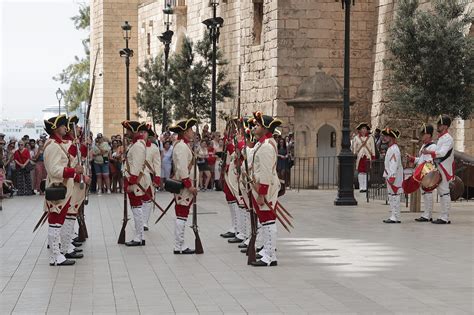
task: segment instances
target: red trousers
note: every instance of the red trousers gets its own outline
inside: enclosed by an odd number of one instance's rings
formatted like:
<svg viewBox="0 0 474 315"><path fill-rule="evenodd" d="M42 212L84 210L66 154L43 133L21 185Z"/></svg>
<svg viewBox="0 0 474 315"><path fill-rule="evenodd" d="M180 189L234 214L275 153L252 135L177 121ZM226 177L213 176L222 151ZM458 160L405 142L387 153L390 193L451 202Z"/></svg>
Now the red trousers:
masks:
<svg viewBox="0 0 474 315"><path fill-rule="evenodd" d="M186 218L188 217L190 208L192 204L188 206L175 204L175 213L177 217L182 218Z"/></svg>
<svg viewBox="0 0 474 315"><path fill-rule="evenodd" d="M70 206L70 200L68 200L68 201L62 209L60 213L50 212L49 211L48 218L48 223L51 224L64 224L65 219L67 214L67 212Z"/></svg>
<svg viewBox="0 0 474 315"><path fill-rule="evenodd" d="M235 202L236 200L235 196L232 193L230 189L224 179L224 184L223 191L225 195L227 202Z"/></svg>
<svg viewBox="0 0 474 315"><path fill-rule="evenodd" d="M269 221L275 221L276 219L276 215L274 211L270 210L264 211L260 210L260 206L258 205L256 200L252 194L252 204L255 210L259 220L262 224Z"/></svg>

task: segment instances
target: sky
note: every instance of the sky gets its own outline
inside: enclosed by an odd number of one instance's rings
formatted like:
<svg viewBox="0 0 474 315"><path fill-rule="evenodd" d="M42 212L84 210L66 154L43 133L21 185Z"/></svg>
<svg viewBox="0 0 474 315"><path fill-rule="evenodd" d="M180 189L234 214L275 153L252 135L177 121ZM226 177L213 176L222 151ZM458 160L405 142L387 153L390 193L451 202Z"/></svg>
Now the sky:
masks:
<svg viewBox="0 0 474 315"><path fill-rule="evenodd" d="M79 5L88 0L0 0L0 99L0 119L43 119L42 111L46 106L59 105L55 93L59 87L66 88L52 78L74 61L74 56L84 57L85 55L81 41L88 36L87 32L76 30L71 17L78 14Z"/></svg>

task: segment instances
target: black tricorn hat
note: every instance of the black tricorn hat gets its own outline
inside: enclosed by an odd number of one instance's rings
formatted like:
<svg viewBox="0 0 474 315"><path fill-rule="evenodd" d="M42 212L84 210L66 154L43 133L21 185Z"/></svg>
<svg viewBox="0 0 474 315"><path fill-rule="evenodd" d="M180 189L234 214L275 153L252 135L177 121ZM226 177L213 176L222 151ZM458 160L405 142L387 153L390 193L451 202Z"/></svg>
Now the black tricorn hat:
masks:
<svg viewBox="0 0 474 315"><path fill-rule="evenodd" d="M382 135L388 136L392 137L396 139L400 137L400 133L401 134L399 130L387 127L381 131Z"/></svg>
<svg viewBox="0 0 474 315"><path fill-rule="evenodd" d="M79 118L75 115L68 117L67 131L69 132L75 123L76 127L79 121Z"/></svg>
<svg viewBox="0 0 474 315"><path fill-rule="evenodd" d="M127 129L133 132L134 133L136 133L140 131L147 131L147 128L146 123L142 122L126 120L122 122L122 126L126 129Z"/></svg>
<svg viewBox="0 0 474 315"><path fill-rule="evenodd" d="M440 115L437 122L438 125L447 125L445 126L450 127L452 121L450 117L447 115Z"/></svg>
<svg viewBox="0 0 474 315"><path fill-rule="evenodd" d="M256 123L260 124L261 125L268 130L273 133L276 127L280 126L283 122L280 120L271 116L265 115L263 115L263 113L259 111L253 113Z"/></svg>
<svg viewBox="0 0 474 315"><path fill-rule="evenodd" d="M152 125L151 124L147 124L147 126L146 124L147 130L149 137L153 137L157 135L156 134L152 129Z"/></svg>
<svg viewBox="0 0 474 315"><path fill-rule="evenodd" d="M197 120L194 118L189 118L191 119L183 120L182 120L169 127L169 130L176 133L180 133L185 131L191 128L195 125L197 124Z"/></svg>
<svg viewBox="0 0 474 315"><path fill-rule="evenodd" d="M63 114L61 115L55 116L50 118L46 120L44 120L45 128L44 128L47 133L51 135L54 130L61 126L67 126L68 122L67 116Z"/></svg>
<svg viewBox="0 0 474 315"><path fill-rule="evenodd" d="M420 129L420 134L430 134L432 136L434 132L434 128L431 124L427 124L423 123Z"/></svg>
<svg viewBox="0 0 474 315"><path fill-rule="evenodd" d="M361 123L360 122L356 128L358 130L363 129L361 128L366 127L369 132L371 129L368 123L364 122Z"/></svg>

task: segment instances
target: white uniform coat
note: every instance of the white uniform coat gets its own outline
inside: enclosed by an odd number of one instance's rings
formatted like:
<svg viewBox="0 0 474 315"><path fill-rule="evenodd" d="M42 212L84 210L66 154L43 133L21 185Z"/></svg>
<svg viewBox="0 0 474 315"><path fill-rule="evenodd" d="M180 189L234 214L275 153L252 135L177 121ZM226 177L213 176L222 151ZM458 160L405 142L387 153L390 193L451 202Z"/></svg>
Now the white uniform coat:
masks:
<svg viewBox="0 0 474 315"><path fill-rule="evenodd" d="M151 178L145 174L145 164L146 154L147 150L145 140L139 139L130 145L126 153L125 172L125 177L129 179L133 176L139 176L139 182L144 189L146 190L150 187L151 183ZM143 196L145 193L136 185L131 185L132 191L134 195L139 196Z"/></svg>
<svg viewBox="0 0 474 315"><path fill-rule="evenodd" d="M254 198L257 199L258 195L258 191L257 191L259 184L267 185L269 186L267 195L265 197L271 206L274 207L277 201L279 189L280 189L280 181L276 170L277 158L277 146L275 140L272 138L267 138L262 142L257 142L253 150L252 160L251 175L254 182L254 186L252 192ZM261 211L270 210L266 204L260 207Z"/></svg>
<svg viewBox="0 0 474 315"><path fill-rule="evenodd" d="M370 135L365 136L357 135L356 135L353 140L352 145L352 149L353 153L357 155L356 166L356 168L359 164L360 159L365 156L368 160L371 160L374 155L375 157L375 143L374 138Z"/></svg>
<svg viewBox="0 0 474 315"><path fill-rule="evenodd" d="M194 187L194 178L197 184L199 175L197 167L195 172L194 164L193 153L189 146L183 140L179 140L174 144L173 155L173 161L174 173L172 179L181 181L185 179L189 179ZM193 202L194 195L187 189L183 188L179 194L175 194L175 200L177 205L190 206Z"/></svg>
<svg viewBox="0 0 474 315"><path fill-rule="evenodd" d="M395 181L391 185L399 188L398 191L393 191L396 193L400 193L403 180L403 169L400 150L396 143L389 147L386 153L384 164L385 167L383 176L387 179L394 177Z"/></svg>
<svg viewBox="0 0 474 315"><path fill-rule="evenodd" d="M64 142L58 143L55 139L51 138L45 142L44 157L44 164L47 172L46 183L45 187L47 188L53 185L62 183L67 188L65 200L51 201L45 200L45 205L44 210L49 212L60 213L63 208L72 197L74 183L73 178L63 178L64 168L71 167L70 162L69 155L67 152L67 146Z"/></svg>
<svg viewBox="0 0 474 315"><path fill-rule="evenodd" d="M449 157L439 164L440 171L444 173L447 181L451 181L454 176L454 155L453 148L454 142L452 137L448 132L439 137L436 147L435 154L435 158L441 158L445 157L449 153L451 153Z"/></svg>

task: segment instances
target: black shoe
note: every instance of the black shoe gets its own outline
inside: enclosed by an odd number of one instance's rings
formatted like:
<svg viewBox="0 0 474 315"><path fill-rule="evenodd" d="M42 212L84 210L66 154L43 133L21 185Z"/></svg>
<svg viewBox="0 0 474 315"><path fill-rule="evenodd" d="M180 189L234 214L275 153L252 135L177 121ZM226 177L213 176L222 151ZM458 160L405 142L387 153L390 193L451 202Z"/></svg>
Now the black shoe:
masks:
<svg viewBox="0 0 474 315"><path fill-rule="evenodd" d="M388 224L397 223L401 223L401 221L394 221L390 219L383 220L384 223L390 223Z"/></svg>
<svg viewBox="0 0 474 315"><path fill-rule="evenodd" d="M360 193L366 193L368 191L366 190L360 190Z"/></svg>
<svg viewBox="0 0 474 315"><path fill-rule="evenodd" d="M148 231L150 229L146 226L144 226L144 231Z"/></svg>
<svg viewBox="0 0 474 315"><path fill-rule="evenodd" d="M144 241L139 241L131 240L133 241L125 242L126 247L127 246L133 247L136 246L142 246L144 245Z"/></svg>
<svg viewBox="0 0 474 315"><path fill-rule="evenodd" d="M277 266L277 261L273 261L269 264L266 263L261 260L258 260L254 262L251 262L251 265L254 266L258 267L269 266Z"/></svg>
<svg viewBox="0 0 474 315"><path fill-rule="evenodd" d="M174 250L173 253L176 254L194 254L195 252L195 250L192 250L188 248L184 249L186 250L180 250L182 251L176 250Z"/></svg>
<svg viewBox="0 0 474 315"><path fill-rule="evenodd" d="M238 248L245 249L249 246L243 242L239 244L238 247Z"/></svg>
<svg viewBox="0 0 474 315"><path fill-rule="evenodd" d="M81 247L82 245L82 243L73 241L72 244L74 247Z"/></svg>
<svg viewBox="0 0 474 315"><path fill-rule="evenodd" d="M80 243L84 242L80 240L79 236L76 237L71 241Z"/></svg>
<svg viewBox="0 0 474 315"><path fill-rule="evenodd" d="M80 259L84 257L84 255L80 253L72 252L73 253L64 254L65 258L70 259Z"/></svg>
<svg viewBox="0 0 474 315"><path fill-rule="evenodd" d="M415 221L420 222L428 222L432 221L432 218L428 219L424 217L419 217L421 218L415 218Z"/></svg>
<svg viewBox="0 0 474 315"><path fill-rule="evenodd" d="M74 248L74 252L79 253L83 252L83 250L82 249Z"/></svg>
<svg viewBox="0 0 474 315"><path fill-rule="evenodd" d="M256 255L256 259L260 259L264 257L263 256L257 253Z"/></svg>
<svg viewBox="0 0 474 315"><path fill-rule="evenodd" d="M145 240L142 240L141 245L143 246L147 245L146 244Z"/></svg>
<svg viewBox="0 0 474 315"><path fill-rule="evenodd" d="M247 252L247 248L244 248L240 250L240 252L246 254Z"/></svg>
<svg viewBox="0 0 474 315"><path fill-rule="evenodd" d="M240 239L236 237L228 239L228 243L241 243L245 240Z"/></svg>
<svg viewBox="0 0 474 315"><path fill-rule="evenodd" d="M70 266L75 264L75 261L73 260L69 260L67 259L61 263L57 264L53 263L50 263L50 266Z"/></svg>
<svg viewBox="0 0 474 315"><path fill-rule="evenodd" d="M437 219L437 220L431 222L434 224L449 224L452 222L450 221L446 221L441 219Z"/></svg>
<svg viewBox="0 0 474 315"><path fill-rule="evenodd" d="M263 246L262 246L258 248L257 247L256 251L259 252L263 249Z"/></svg>
<svg viewBox="0 0 474 315"><path fill-rule="evenodd" d="M235 233L231 232L227 232L219 235L222 237L225 238L233 238L235 237Z"/></svg>

